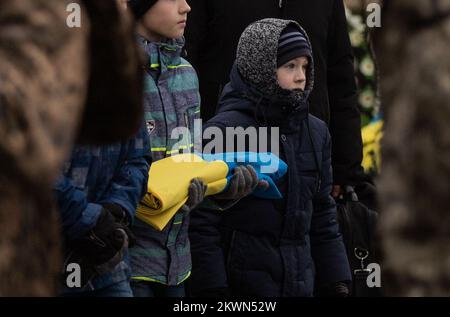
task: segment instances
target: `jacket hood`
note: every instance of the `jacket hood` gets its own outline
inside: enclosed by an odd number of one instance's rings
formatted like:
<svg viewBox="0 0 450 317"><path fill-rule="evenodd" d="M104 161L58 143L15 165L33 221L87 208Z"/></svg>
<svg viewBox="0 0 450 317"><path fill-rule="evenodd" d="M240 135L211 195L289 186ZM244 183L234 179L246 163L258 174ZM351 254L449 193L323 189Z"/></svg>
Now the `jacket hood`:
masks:
<svg viewBox="0 0 450 317"><path fill-rule="evenodd" d="M267 126L280 127L285 132L290 132L297 131L300 127L299 122L308 116L308 107L307 103L303 103L295 109L292 109L287 102L287 96L271 96L267 94L261 94L251 85L244 80L235 63L230 74L230 81L223 89L218 108L218 112L237 111L252 117L262 126Z"/></svg>
<svg viewBox="0 0 450 317"><path fill-rule="evenodd" d="M236 61L237 69L245 81L261 95L269 99L274 98L281 100L281 99L297 108L305 104L314 84L314 63L311 56L306 75L307 79L306 86L304 91L297 90L293 91L284 89L279 86L276 75L277 67L278 42L282 32L288 25L294 25L304 35L307 40L310 47L312 47L311 43L305 30L296 21L268 18L253 23L246 28L242 34L238 44Z"/></svg>

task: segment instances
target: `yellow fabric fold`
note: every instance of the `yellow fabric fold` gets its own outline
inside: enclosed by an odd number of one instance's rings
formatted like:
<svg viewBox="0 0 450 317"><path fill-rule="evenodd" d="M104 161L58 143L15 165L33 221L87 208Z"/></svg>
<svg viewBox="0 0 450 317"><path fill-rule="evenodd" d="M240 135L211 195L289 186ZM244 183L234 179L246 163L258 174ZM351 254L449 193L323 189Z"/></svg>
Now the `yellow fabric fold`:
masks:
<svg viewBox="0 0 450 317"><path fill-rule="evenodd" d="M205 197L219 193L226 187L227 183L228 165L222 161L207 162L197 155L193 154L180 154L163 159L156 162L152 163L149 173L148 188L147 193L139 205L136 212L136 217L152 226L158 230L163 230L166 225L180 208L184 205L188 198L188 188L192 179L197 178L201 179L207 187Z"/></svg>

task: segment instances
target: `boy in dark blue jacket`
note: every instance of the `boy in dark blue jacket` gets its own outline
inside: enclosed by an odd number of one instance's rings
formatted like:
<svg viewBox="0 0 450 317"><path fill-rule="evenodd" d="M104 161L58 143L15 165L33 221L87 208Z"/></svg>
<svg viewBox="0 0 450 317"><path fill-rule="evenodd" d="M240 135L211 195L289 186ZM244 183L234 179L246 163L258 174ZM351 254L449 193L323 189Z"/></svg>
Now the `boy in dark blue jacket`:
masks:
<svg viewBox="0 0 450 317"><path fill-rule="evenodd" d="M277 183L283 198L279 200L262 199L251 196L244 198L228 210L222 212L201 208L192 213L190 231L193 267L190 287L193 295L208 296L220 296L224 295L276 297L283 296L313 296L315 288L329 295L346 296L351 278L347 257L336 220L336 208L332 197L331 142L328 130L324 122L309 114L308 107L308 97L313 87L313 62L311 46L306 33L296 22L277 19L266 19L254 23L245 30L239 42L236 61L231 73L231 81L224 89L216 116L209 121L204 128L215 127L225 131L227 127L257 128L264 127L279 127L280 156L288 165L288 174ZM274 144L267 144L270 151Z"/></svg>
<svg viewBox="0 0 450 317"><path fill-rule="evenodd" d="M132 237L128 228L133 220L137 205L147 190L148 173L151 161L149 137L146 128L142 127L136 136L126 141L110 145L96 146L75 146L70 159L66 163L62 174L54 188L58 206L60 210L64 236L66 243L66 261L64 269L70 268L70 264L78 264L81 268L81 283L77 282L75 277L67 279L63 289L63 295L121 297L129 297L133 295L130 286L131 271L128 256L128 244Z"/></svg>

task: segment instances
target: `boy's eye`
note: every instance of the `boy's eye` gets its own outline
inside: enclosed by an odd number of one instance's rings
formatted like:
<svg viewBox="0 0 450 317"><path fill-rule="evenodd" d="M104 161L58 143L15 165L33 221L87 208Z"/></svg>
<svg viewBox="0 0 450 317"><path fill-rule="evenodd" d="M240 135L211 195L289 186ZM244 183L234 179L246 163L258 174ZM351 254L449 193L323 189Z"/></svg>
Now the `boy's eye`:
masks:
<svg viewBox="0 0 450 317"><path fill-rule="evenodd" d="M286 67L289 69L294 69L295 67L296 66L292 63L288 64Z"/></svg>

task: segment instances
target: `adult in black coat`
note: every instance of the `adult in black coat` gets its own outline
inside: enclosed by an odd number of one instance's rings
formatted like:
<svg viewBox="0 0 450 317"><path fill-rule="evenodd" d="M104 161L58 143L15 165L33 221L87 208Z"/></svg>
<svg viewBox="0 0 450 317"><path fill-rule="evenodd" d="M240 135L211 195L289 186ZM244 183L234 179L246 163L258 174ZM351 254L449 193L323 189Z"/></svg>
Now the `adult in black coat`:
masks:
<svg viewBox="0 0 450 317"><path fill-rule="evenodd" d="M361 174L362 146L360 127L360 114L356 100L356 87L354 75L353 57L347 29L343 0L189 0L192 11L187 23L186 33L188 58L198 72L202 102L202 119L207 120L215 114L218 101L222 89L229 80L230 71L235 57L238 40L243 30L251 23L263 18L282 18L296 21L305 28L310 37L313 46L315 65L315 87L310 97L310 112L327 123L332 137L332 150L334 185L354 185Z"/></svg>
<svg viewBox="0 0 450 317"><path fill-rule="evenodd" d="M278 58L277 52L280 36L287 26L296 29L296 33L285 34L302 34L305 39L307 35L295 22L277 19L264 19L249 26L241 37L238 57L231 73L231 81L224 89L218 112L204 127L218 129L226 134L227 127L241 127L246 130L254 128L269 127L269 152L279 148L279 155L288 165L288 172L277 184L283 199L263 199L248 195L226 211L218 211L202 206L191 213L190 236L193 268L190 284L191 294L203 296L220 296L228 293L238 296L278 297L283 296L312 296L315 288L319 290L331 290L330 295L346 295L345 283L351 280L347 257L337 223L335 203L330 194L332 185L330 136L326 124L308 113L307 99L314 83L312 54L307 53L310 62L306 68L305 84L304 88L288 90L282 87L276 74ZM272 128L279 128L279 135L272 134ZM260 140L252 140L262 146Z"/></svg>

